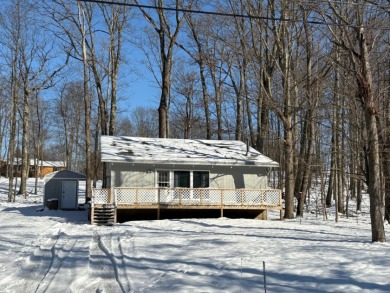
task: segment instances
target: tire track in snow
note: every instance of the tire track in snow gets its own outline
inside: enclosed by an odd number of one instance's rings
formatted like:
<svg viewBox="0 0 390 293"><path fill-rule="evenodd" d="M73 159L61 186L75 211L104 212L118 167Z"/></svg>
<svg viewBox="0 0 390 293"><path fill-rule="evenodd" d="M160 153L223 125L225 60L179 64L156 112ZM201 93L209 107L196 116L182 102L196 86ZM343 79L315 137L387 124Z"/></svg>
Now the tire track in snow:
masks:
<svg viewBox="0 0 390 293"><path fill-rule="evenodd" d="M119 277L119 269L118 272L118 278L124 279L126 283L126 292L130 292L133 285L131 280L126 269L126 261L122 243L123 240L132 239L132 235L129 235L128 231L125 231L125 234L121 236L116 236L114 239L111 235L111 239L112 249L115 255L115 258L119 260L119 264L117 261L117 266L120 270L122 272ZM134 244L132 240L131 242L132 244L132 248L134 248Z"/></svg>
<svg viewBox="0 0 390 293"><path fill-rule="evenodd" d="M25 262L22 265L20 275L21 273L24 277L22 286L26 292L37 292L42 281L50 269L53 265L54 259L53 255L54 253L54 248L58 241L60 237L61 229L56 229L45 242L41 244L27 257ZM45 239L43 238L49 234L45 234L47 235L41 237L41 239ZM12 285L9 290L12 290Z"/></svg>
<svg viewBox="0 0 390 293"><path fill-rule="evenodd" d="M35 293L44 292L48 289L57 275L58 272L61 268L65 260L69 255L75 246L78 240L72 239L65 239L60 237L67 234L62 233L58 233L56 242L54 244L50 249L51 253L51 261L47 270L44 274L35 291Z"/></svg>
<svg viewBox="0 0 390 293"><path fill-rule="evenodd" d="M98 244L97 245L100 250L106 255L111 264L114 271L114 275L115 279L119 286L121 290L121 292L125 293L129 291L125 289L119 277L118 266L114 256L108 249L104 244L100 235L95 231L93 233L93 241ZM110 238L111 240L111 236L110 234Z"/></svg>

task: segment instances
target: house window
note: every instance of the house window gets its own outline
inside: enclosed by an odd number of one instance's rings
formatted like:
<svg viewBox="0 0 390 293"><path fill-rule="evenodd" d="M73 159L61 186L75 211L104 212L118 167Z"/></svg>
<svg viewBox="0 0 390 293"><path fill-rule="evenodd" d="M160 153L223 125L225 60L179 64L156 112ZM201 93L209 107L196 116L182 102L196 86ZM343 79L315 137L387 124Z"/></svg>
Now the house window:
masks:
<svg viewBox="0 0 390 293"><path fill-rule="evenodd" d="M168 171L158 171L158 187L170 187L170 172Z"/></svg>
<svg viewBox="0 0 390 293"><path fill-rule="evenodd" d="M161 170L157 170L157 187L162 188L168 188L172 186L176 188L209 188L209 171L189 171L181 170L173 171Z"/></svg>
<svg viewBox="0 0 390 293"><path fill-rule="evenodd" d="M193 171L193 188L208 188L209 186L209 172L207 171Z"/></svg>
<svg viewBox="0 0 390 293"><path fill-rule="evenodd" d="M174 187L189 188L190 186L190 172L188 171L174 171Z"/></svg>

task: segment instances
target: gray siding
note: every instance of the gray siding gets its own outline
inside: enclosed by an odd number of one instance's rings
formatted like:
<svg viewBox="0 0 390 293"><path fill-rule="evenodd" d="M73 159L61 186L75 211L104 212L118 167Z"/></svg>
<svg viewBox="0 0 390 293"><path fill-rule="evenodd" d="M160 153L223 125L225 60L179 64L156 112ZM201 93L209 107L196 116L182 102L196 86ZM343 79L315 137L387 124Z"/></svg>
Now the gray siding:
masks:
<svg viewBox="0 0 390 293"><path fill-rule="evenodd" d="M49 180L45 185L44 199L45 201L44 203L46 206L48 198L49 199L57 199L59 202L59 208L61 205L62 185L62 181L60 180L59 180L51 179L53 180Z"/></svg>
<svg viewBox="0 0 390 293"><path fill-rule="evenodd" d="M215 167L210 170L210 188L220 188L239 189L243 188L250 189L264 189L268 188L267 169L258 167L243 167L245 166L236 167L232 166L232 168L228 167Z"/></svg>
<svg viewBox="0 0 390 293"><path fill-rule="evenodd" d="M46 181L44 192L44 206L48 205L47 204L47 200L52 199L57 199L58 201L58 208L61 208L62 204L61 199L62 201L62 185L63 181L76 181L77 187L77 192L79 189L79 182L78 180L66 179L52 179L47 182ZM78 194L76 194L75 197L75 206L77 206Z"/></svg>
<svg viewBox="0 0 390 293"><path fill-rule="evenodd" d="M68 170L63 170L61 171L55 172L47 175L45 178L44 201L44 206L47 206L47 201L50 199L58 199L58 208L61 208L62 204L62 199L63 185L62 187L64 181L76 181L76 192L74 202L74 206L77 207L78 203L78 198L79 182L80 180L85 181L87 176Z"/></svg>
<svg viewBox="0 0 390 293"><path fill-rule="evenodd" d="M196 171L210 171L210 188L220 188L239 189L243 188L252 189L264 189L268 188L267 168L251 166L200 166L154 165L146 165L126 163L111 163L109 173L111 177L111 187L139 187L143 188L156 186L156 170L166 170L173 171L177 170Z"/></svg>

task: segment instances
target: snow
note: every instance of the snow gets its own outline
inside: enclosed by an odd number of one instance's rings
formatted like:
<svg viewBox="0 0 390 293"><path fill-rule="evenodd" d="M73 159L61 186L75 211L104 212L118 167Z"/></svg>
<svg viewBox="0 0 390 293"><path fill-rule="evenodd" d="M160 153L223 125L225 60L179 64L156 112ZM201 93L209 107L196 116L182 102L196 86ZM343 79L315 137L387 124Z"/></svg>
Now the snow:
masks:
<svg viewBox="0 0 390 293"><path fill-rule="evenodd" d="M101 147L102 161L107 162L119 162L148 163L203 165L250 165L268 167L279 167L278 163L263 155L253 148L240 141L216 140L204 140L174 139L114 136L101 136Z"/></svg>
<svg viewBox="0 0 390 293"><path fill-rule="evenodd" d="M306 212L304 218L285 221L276 220L277 216L267 221L222 218L214 219L192 219L126 222L109 227L89 225L85 210L76 211L42 210L42 180L38 196L31 194L26 198L18 196L15 203L7 203L7 179L0 178L0 292L264 292L264 263L267 292L390 292L389 263L390 244L386 243L372 243L367 201L366 199L363 213L346 218L340 215L340 222L335 224L334 215L329 215L328 220ZM33 190L33 181L29 182L29 191ZM389 225L386 223L386 231L389 236Z"/></svg>

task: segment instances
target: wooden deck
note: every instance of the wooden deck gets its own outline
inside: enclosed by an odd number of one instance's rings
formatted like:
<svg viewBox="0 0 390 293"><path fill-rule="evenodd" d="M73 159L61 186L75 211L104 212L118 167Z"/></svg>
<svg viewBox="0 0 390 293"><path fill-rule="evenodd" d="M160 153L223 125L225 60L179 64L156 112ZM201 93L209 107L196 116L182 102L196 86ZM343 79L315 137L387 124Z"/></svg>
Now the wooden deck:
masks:
<svg viewBox="0 0 390 293"><path fill-rule="evenodd" d="M113 188L111 189L93 189L92 200L91 204L92 210L92 215L94 209L109 205L114 207L116 211L126 210L131 211L138 210L138 214L142 213L141 210L155 211L156 218L160 219L162 210L169 211L176 211L180 210L187 211L191 210L206 211L219 211L219 216L224 216L224 211L247 211L251 214L258 213L260 218L266 218L268 210L279 210L282 217L282 202L281 191L276 189L269 189L265 190L255 189L213 189L169 188Z"/></svg>

